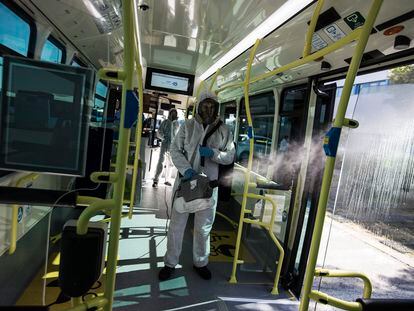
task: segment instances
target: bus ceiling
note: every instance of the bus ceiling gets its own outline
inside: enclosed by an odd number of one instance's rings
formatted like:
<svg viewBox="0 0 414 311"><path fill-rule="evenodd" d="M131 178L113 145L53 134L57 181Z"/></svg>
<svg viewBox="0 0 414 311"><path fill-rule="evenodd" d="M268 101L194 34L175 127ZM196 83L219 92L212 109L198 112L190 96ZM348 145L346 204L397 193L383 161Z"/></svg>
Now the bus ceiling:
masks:
<svg viewBox="0 0 414 311"><path fill-rule="evenodd" d="M216 69L221 68L216 83L215 89L227 83L243 80L249 50L257 37L265 38L257 52L252 68L252 77L282 66L301 57L306 32L316 1L306 0L261 2L240 0L236 1L207 1L207 5L198 1L135 1L138 15L140 49L142 62L145 67L157 68L195 76L194 93L201 80L212 80ZM41 0L21 0L22 7L28 14L34 16L38 30L50 29L60 39L70 53L75 51L96 68L121 66L123 62L123 49L122 20L119 1L99 0L63 1ZM397 0L384 2L371 35L373 39L368 42L363 62L378 63L385 59L392 63L394 54L413 49L414 27L414 12L411 1ZM352 30L364 24L370 1L341 1L326 0L322 9L312 41L312 52L317 51L349 34ZM347 70L354 43L347 46L316 61L293 69L252 85L251 91L302 80L310 76L327 75ZM224 91L221 96L228 97Z"/></svg>

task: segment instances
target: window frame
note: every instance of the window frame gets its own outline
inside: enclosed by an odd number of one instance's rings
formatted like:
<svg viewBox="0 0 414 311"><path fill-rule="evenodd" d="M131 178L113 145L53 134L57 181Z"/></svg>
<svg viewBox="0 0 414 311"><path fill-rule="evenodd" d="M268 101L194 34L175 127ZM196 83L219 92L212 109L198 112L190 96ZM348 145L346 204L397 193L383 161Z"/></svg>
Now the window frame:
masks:
<svg viewBox="0 0 414 311"><path fill-rule="evenodd" d="M0 43L0 55L4 55L8 54L17 56L21 56L30 58L34 59L35 46L36 42L37 30L36 25L33 18L28 14L20 7L15 3L10 0L0 0L0 2L29 25L30 31L28 48L27 55L20 54L20 53Z"/></svg>
<svg viewBox="0 0 414 311"><path fill-rule="evenodd" d="M67 56L66 47L64 44L51 34L46 40L44 45L45 45L47 41L49 41L62 51L62 58L60 63L58 64L66 64L66 58ZM42 52L40 53L44 53L43 52L44 47L43 45Z"/></svg>
<svg viewBox="0 0 414 311"><path fill-rule="evenodd" d="M73 62L75 62L79 64L81 68L82 67L89 68L89 66L87 66L85 62L78 57L77 56L73 56L72 61L71 59L70 65L73 66Z"/></svg>

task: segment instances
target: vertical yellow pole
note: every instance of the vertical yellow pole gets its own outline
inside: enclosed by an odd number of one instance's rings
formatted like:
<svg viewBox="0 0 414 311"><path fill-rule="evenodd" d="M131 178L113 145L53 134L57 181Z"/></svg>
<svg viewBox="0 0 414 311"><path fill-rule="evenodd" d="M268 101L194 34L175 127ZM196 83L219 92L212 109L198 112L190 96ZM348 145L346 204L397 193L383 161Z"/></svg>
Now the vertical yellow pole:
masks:
<svg viewBox="0 0 414 311"><path fill-rule="evenodd" d="M250 145L248 163L247 169L245 172L245 176L243 196L241 209L236 242L235 253L233 261L232 273L229 282L232 283L237 283L236 274L237 266L239 259L238 259L240 248L241 238L246 205L247 203L247 196L249 187L250 179L250 175L252 167L254 147L254 138L250 136ZM258 47L261 41L260 39L257 39L250 53L249 60L247 66L245 79L244 84L244 94L246 113L249 127L249 131L248 135L253 136L253 128L252 119L250 111L249 100L249 84L251 69L255 54Z"/></svg>
<svg viewBox="0 0 414 311"><path fill-rule="evenodd" d="M140 158L141 138L142 134L142 126L143 104L143 88L142 69L140 61L139 56L138 31L138 26L136 7L135 5L134 10L133 26L134 36L134 54L136 70L137 77L138 83L139 107L139 111L138 111L135 141L135 156L134 160L132 181L130 202L128 218L131 219L132 217L133 209L135 201L135 197L137 178L138 169L143 169L138 167L138 161Z"/></svg>
<svg viewBox="0 0 414 311"><path fill-rule="evenodd" d="M307 311L309 306L309 294L312 288L316 264L322 233L328 198L335 164L336 156L328 156L326 160L320 196L318 204L316 220L313 232L309 256L304 281L301 298L300 311ZM374 0L372 4L359 39L347 74L338 109L333 126L333 128L342 128L349 99L352 88L362 57L364 51L369 38L370 33L381 6L383 0Z"/></svg>
<svg viewBox="0 0 414 311"><path fill-rule="evenodd" d="M311 51L311 45L314 31L315 31L316 26L320 12L324 4L324 0L318 0L315 10L314 10L310 24L307 30L303 55L302 53L303 58L309 55Z"/></svg>
<svg viewBox="0 0 414 311"><path fill-rule="evenodd" d="M212 91L214 84L215 83L220 72L220 68L219 70L218 68L214 75L210 84L209 90Z"/></svg>
<svg viewBox="0 0 414 311"><path fill-rule="evenodd" d="M196 102L195 100L193 108L192 113L193 118L195 117L196 109L196 104L199 98L200 93L202 89L203 88L204 88L205 81L203 81L205 80L201 81L196 91Z"/></svg>
<svg viewBox="0 0 414 311"><path fill-rule="evenodd" d="M125 77L122 90L122 104L121 117L119 129L119 140L116 160L115 173L118 177L114 185L114 190L113 199L115 205L111 212L110 234L108 248L107 273L105 291L104 295L108 299L108 303L105 307L105 310L112 310L113 298L116 275L117 258L119 243L119 236L121 220L121 216L123 201L123 196L125 184L125 177L128 154L130 135L130 128L125 128L125 114L127 105L126 100L127 91L132 91L133 61L134 49L133 44L134 40L133 35L133 10L132 5L133 1L129 0L124 0L122 5L123 15L124 43L124 69Z"/></svg>

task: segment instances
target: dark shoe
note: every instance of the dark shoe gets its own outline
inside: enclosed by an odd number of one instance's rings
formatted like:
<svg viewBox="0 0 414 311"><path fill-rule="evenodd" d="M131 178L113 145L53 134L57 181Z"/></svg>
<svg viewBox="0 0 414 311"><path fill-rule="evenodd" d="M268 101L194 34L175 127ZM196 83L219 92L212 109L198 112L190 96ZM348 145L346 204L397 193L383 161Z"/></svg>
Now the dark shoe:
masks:
<svg viewBox="0 0 414 311"><path fill-rule="evenodd" d="M164 183L164 184L168 186L171 186L171 183L167 181Z"/></svg>
<svg viewBox="0 0 414 311"><path fill-rule="evenodd" d="M175 268L167 267L169 266L164 266L160 271L158 276L160 281L163 281L169 279L171 277L175 270Z"/></svg>
<svg viewBox="0 0 414 311"><path fill-rule="evenodd" d="M157 187L158 183L157 181L153 181L152 187L155 188Z"/></svg>
<svg viewBox="0 0 414 311"><path fill-rule="evenodd" d="M194 269L201 278L205 280L210 280L212 276L210 270L206 267L208 266L200 267L193 266Z"/></svg>

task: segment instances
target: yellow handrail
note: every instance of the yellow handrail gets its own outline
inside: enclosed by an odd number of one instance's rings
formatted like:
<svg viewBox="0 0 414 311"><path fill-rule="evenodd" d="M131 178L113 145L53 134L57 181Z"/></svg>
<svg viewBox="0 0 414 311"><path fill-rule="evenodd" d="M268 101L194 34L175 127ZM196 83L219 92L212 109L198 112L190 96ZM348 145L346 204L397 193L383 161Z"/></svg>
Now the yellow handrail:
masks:
<svg viewBox="0 0 414 311"><path fill-rule="evenodd" d="M251 84L267 78L269 78L285 71L295 68L313 61L319 58L335 51L349 43L359 38L362 32L361 27L353 31L346 36L337 41L330 45L314 53L283 66L270 71L252 78L249 83ZM244 82L238 82L222 86L217 92L219 93L229 88L239 87L243 86Z"/></svg>
<svg viewBox="0 0 414 311"><path fill-rule="evenodd" d="M335 307L338 308L350 311L363 311L362 305L360 303L356 302L350 302L340 299L334 297L319 291L312 290L309 294L309 296L311 299L320 303L330 305Z"/></svg>
<svg viewBox="0 0 414 311"><path fill-rule="evenodd" d="M210 84L209 90L212 91L214 84L215 83L220 72L220 68L218 69L217 70L213 76Z"/></svg>
<svg viewBox="0 0 414 311"><path fill-rule="evenodd" d="M310 24L307 30L305 43L304 50L302 56L305 57L309 55L311 51L311 46L313 35L315 31L316 26L320 12L324 4L324 0L318 0L315 10L314 10Z"/></svg>
<svg viewBox="0 0 414 311"><path fill-rule="evenodd" d="M365 274L357 272L338 270L320 269L316 269L315 272L315 276L318 277L334 277L357 278L361 279L364 283L363 296L364 299L368 299L371 298L372 292L372 284L368 277Z"/></svg>
<svg viewBox="0 0 414 311"><path fill-rule="evenodd" d="M307 311L309 306L309 298L312 298L311 293L315 270L321 239L329 193L335 164L337 147L340 136L340 132L344 123L345 115L353 84L370 34L376 18L382 4L382 0L373 0L372 4L363 27L358 29L360 34L358 42L353 55L345 81L340 100L334 123L331 130L334 135L331 137L327 136L324 142L329 146L331 138L334 141L331 154L327 156L323 176L320 195L318 203L316 218L313 231L309 255L301 298L300 311Z"/></svg>
<svg viewBox="0 0 414 311"><path fill-rule="evenodd" d="M250 174L252 167L253 155L254 147L253 130L253 126L249 103L249 83L251 68L257 48L261 42L261 40L257 39L250 53L249 60L247 66L245 79L244 84L244 95L246 112L248 123L249 129L248 129L250 137L249 151L249 155L247 169L245 173L244 187L242 203L239 222L233 264L231 276L229 282L232 283L237 283L236 275L237 265L239 261L238 257L240 249L241 237L245 212L246 211L247 197L249 186L250 178Z"/></svg>
<svg viewBox="0 0 414 311"><path fill-rule="evenodd" d="M114 184L113 198L95 202L82 212L77 223L77 234L85 234L87 231L87 226L91 217L99 211L110 211L111 223L111 228L109 237L104 298L100 303L105 304L105 310L111 310L113 302L119 242L119 235L124 194L126 169L128 156L131 126L125 122L125 118L127 106L133 104L126 101L127 94L131 94L133 91L132 80L134 72L134 59L136 51L133 43L135 39L134 18L135 12L133 8L135 1L122 1L123 28L124 32L123 69L118 71L119 73L118 77L122 84L122 93L121 114L119 130L119 137L116 160L115 172L96 172L91 175L91 180L98 182L102 182L99 177L109 177L109 181L105 182ZM101 69L99 75L103 79L109 79L105 73L105 69ZM75 307L82 308L82 304Z"/></svg>
<svg viewBox="0 0 414 311"><path fill-rule="evenodd" d="M275 276L274 283L271 293L277 296L278 292L278 285L284 257L285 252L282 246L275 236L273 232L273 228L274 222L276 216L277 208L275 201L269 197L261 195L254 194L248 193L247 196L249 198L253 198L255 199L269 201L272 205L272 210L270 222L268 223L261 221L257 221L249 219L244 219L244 222L249 223L253 223L264 227L277 247L279 251L279 259L277 263L277 267Z"/></svg>
<svg viewBox="0 0 414 311"><path fill-rule="evenodd" d="M138 167L138 162L140 159L141 139L142 133L142 125L143 103L143 89L142 68L139 57L138 32L138 26L134 17L133 21L134 35L135 60L135 64L138 83L139 105L138 118L137 122L135 140L135 154L133 167L133 171L130 199L128 218L131 219L132 217L133 209L135 201L135 196L137 179Z"/></svg>
<svg viewBox="0 0 414 311"><path fill-rule="evenodd" d="M201 81L197 88L196 92L196 96L195 96L196 98L194 103L193 106L192 114L193 118L195 117L196 109L196 105L197 101L199 98L200 93L202 89L203 88L204 88L205 81L203 81L205 80Z"/></svg>

